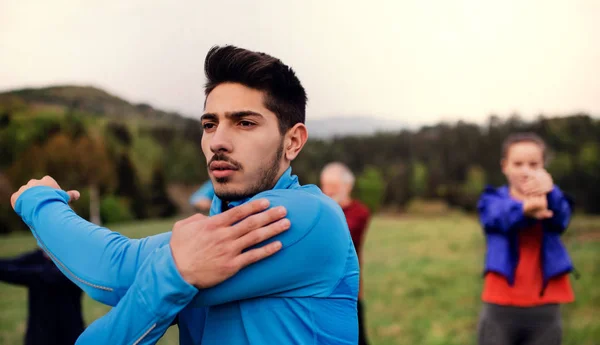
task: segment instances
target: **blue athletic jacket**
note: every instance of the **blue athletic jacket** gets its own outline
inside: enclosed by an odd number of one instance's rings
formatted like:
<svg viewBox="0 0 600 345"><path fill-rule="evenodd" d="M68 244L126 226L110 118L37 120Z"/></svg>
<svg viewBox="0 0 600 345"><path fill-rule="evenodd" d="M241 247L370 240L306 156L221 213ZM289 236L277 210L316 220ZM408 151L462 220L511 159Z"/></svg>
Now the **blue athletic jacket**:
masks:
<svg viewBox="0 0 600 345"><path fill-rule="evenodd" d="M272 190L259 193L250 199L228 204L233 207L258 198L269 198L272 207L281 205L287 208L291 228L271 240L281 240L283 246L279 253L247 267L225 282L208 289L197 289L183 280L176 269L169 245L170 232L141 239L130 239L118 233L90 223L76 215L67 204L68 197L65 192L45 187L28 188L17 200L16 211L30 227L39 244L66 275L96 300L114 306L112 310L89 326L76 344L155 344L177 317L181 344L223 345L228 344L356 344L358 337L357 304L359 269L357 257L343 213L340 207L313 185L301 186L288 168ZM221 213L222 201L215 196L210 215Z"/></svg>
<svg viewBox="0 0 600 345"><path fill-rule="evenodd" d="M211 180L208 180L199 187L199 189L192 194L189 199L189 203L192 205L196 204L199 200L206 199L213 200L214 196L214 189Z"/></svg>
<svg viewBox="0 0 600 345"><path fill-rule="evenodd" d="M508 186L496 188L489 186L483 192L478 204L479 219L485 233L487 248L485 260L484 274L490 271L498 273L506 277L509 283L514 285L516 267L518 263L518 232L535 224L538 220L527 217L523 214L523 203L510 197ZM541 256L543 279L544 288L551 278L573 271L573 265L567 251L560 238L561 234L566 230L570 221L572 210L572 203L556 185L547 196L549 210L553 211L553 217L542 221L543 235L541 251Z"/></svg>

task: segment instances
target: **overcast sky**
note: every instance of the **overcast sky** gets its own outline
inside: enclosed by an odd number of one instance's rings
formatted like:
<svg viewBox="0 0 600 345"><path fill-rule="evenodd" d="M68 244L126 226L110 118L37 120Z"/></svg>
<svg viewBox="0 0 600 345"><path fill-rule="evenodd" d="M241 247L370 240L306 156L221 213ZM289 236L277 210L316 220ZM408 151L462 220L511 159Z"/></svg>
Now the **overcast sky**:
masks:
<svg viewBox="0 0 600 345"><path fill-rule="evenodd" d="M308 117L315 118L336 115L372 115L414 124L460 119L481 122L492 112L504 116L516 111L529 118L542 112L549 115L580 111L600 116L600 0L515 0L493 1L489 0L292 1L270 0L251 1L63 0L1 0L0 5L0 90L56 84L80 84L97 86L133 102L147 102L164 109L199 115L203 105L203 63L206 52L212 45L233 44L274 55L295 69L309 95Z"/></svg>

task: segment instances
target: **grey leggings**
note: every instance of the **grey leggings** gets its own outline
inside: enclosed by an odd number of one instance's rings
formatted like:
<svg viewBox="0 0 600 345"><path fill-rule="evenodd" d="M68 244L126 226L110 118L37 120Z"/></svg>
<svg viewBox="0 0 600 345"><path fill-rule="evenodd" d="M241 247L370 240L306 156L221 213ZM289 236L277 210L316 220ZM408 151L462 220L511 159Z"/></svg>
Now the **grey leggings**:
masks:
<svg viewBox="0 0 600 345"><path fill-rule="evenodd" d="M520 307L504 306L485 303L481 312L478 327L478 345L560 345L562 338L562 324L560 312L560 306L556 304L546 305L535 307Z"/></svg>

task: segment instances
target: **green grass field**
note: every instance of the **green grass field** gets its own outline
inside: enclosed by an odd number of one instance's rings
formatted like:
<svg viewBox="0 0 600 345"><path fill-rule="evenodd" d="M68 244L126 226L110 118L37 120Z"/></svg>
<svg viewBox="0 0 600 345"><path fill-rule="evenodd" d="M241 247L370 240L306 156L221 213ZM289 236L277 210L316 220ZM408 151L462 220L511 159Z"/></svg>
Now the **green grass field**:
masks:
<svg viewBox="0 0 600 345"><path fill-rule="evenodd" d="M374 219L367 235L364 273L368 334L373 345L400 344L462 345L474 344L477 319L481 303L479 298L482 285L481 273L484 248L483 236L475 219L455 213L443 216L431 216L379 217ZM600 343L600 218L575 218L564 240L582 277L578 280L572 279L577 301L563 308L564 331L564 344L595 345ZM27 302L25 289L0 283L0 344L21 344L25 327ZM168 230L173 221L153 221L111 227L131 237L140 237ZM36 247L32 237L28 233L0 238L0 256L12 256ZM108 308L86 297L84 303L85 320L88 324L107 312ZM177 329L173 326L158 344L177 344Z"/></svg>

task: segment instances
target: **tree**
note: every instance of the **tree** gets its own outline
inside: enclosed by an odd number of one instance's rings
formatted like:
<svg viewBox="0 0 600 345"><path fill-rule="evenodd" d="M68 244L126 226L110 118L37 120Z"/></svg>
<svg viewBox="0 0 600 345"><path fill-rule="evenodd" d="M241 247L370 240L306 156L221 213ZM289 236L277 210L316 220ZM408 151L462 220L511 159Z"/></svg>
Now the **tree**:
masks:
<svg viewBox="0 0 600 345"><path fill-rule="evenodd" d="M383 177L379 170L375 167L367 167L357 179L356 184L355 193L358 199L362 201L372 212L378 211L383 200L385 186L383 182Z"/></svg>
<svg viewBox="0 0 600 345"><path fill-rule="evenodd" d="M206 165L204 156L198 145L195 145L187 141L180 139L174 139L170 145L164 158L165 173L167 181L193 184L206 179L207 175Z"/></svg>
<svg viewBox="0 0 600 345"><path fill-rule="evenodd" d="M0 111L0 129L2 129L6 127L10 124L12 117L11 113L7 111Z"/></svg>
<svg viewBox="0 0 600 345"><path fill-rule="evenodd" d="M40 178L45 175L49 175L56 179L64 189L89 189L90 195L90 221L100 225L99 208L99 186L108 186L112 184L114 167L108 156L102 141L97 138L81 137L75 141L65 134L61 133L50 138L43 147L34 145L22 155L18 161L9 169L9 174L16 185L22 185L32 178Z"/></svg>
<svg viewBox="0 0 600 345"><path fill-rule="evenodd" d="M90 193L90 221L97 224L101 224L100 209L100 194L99 189L100 185L108 186L113 184L114 168L103 142L100 138L93 138L82 136L76 142L74 146L74 155L76 170L78 173L79 183L87 185Z"/></svg>
<svg viewBox="0 0 600 345"><path fill-rule="evenodd" d="M149 199L151 207L150 217L154 216L162 218L173 216L177 211L175 206L168 196L166 182L163 171L160 167L156 167L153 172L152 182L150 188L150 195Z"/></svg>
<svg viewBox="0 0 600 345"><path fill-rule="evenodd" d="M117 180L116 195L127 197L131 200L131 209L136 219L143 219L147 217L146 201L144 195L144 194L137 177L136 171L132 163L127 154L122 154L118 160L116 169L117 175Z"/></svg>
<svg viewBox="0 0 600 345"><path fill-rule="evenodd" d="M130 158L136 169L136 174L140 181L140 185L146 185L150 183L152 176L153 167L160 163L165 156L164 149L160 146L157 143L151 136L138 136L134 138L130 151Z"/></svg>
<svg viewBox="0 0 600 345"><path fill-rule="evenodd" d="M412 169L411 187L414 195L419 197L423 197L427 188L428 173L427 168L422 162L416 162L413 164Z"/></svg>
<svg viewBox="0 0 600 345"><path fill-rule="evenodd" d="M464 209L470 211L475 211L478 199L485 187L485 172L480 166L474 165L469 168L467 175L467 179L461 187L459 205Z"/></svg>

